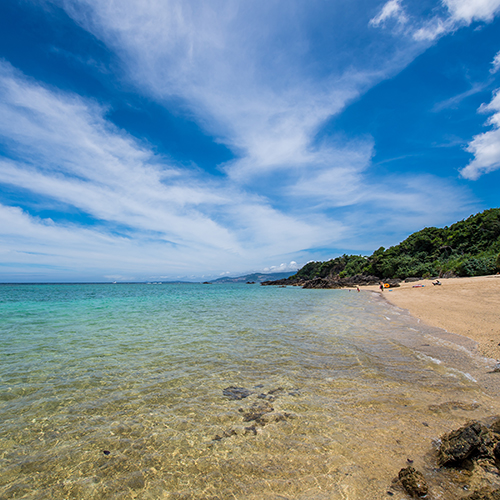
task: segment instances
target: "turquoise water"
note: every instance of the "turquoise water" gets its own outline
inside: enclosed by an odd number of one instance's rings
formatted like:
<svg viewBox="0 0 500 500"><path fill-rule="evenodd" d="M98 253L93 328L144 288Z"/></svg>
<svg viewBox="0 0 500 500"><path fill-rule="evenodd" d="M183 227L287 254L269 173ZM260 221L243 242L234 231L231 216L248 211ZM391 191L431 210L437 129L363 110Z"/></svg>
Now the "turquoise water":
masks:
<svg viewBox="0 0 500 500"><path fill-rule="evenodd" d="M368 292L265 287L254 285L6 285L0 286L0 480L0 498L193 498L385 499L393 478L409 457L432 473L431 440L467 420L499 413L498 400L485 392L477 381L488 363L475 355L473 347L425 326ZM248 389L248 398L232 400L222 392L231 386ZM407 498L395 489L392 498ZM250 413L263 413L254 421Z"/></svg>

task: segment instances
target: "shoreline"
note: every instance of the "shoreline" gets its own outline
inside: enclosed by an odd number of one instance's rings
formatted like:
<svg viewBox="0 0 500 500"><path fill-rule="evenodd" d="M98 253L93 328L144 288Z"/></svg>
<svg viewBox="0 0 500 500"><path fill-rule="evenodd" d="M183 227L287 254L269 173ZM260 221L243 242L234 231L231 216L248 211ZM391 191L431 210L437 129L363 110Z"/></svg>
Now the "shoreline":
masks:
<svg viewBox="0 0 500 500"><path fill-rule="evenodd" d="M466 337L476 342L479 353L488 358L500 361L500 275L491 275L475 277L440 279L442 286L434 286L431 280L427 279L408 283L402 282L400 287L386 289L382 292L377 285L364 286L361 290L368 290L378 293L394 306L406 310L414 317L431 326L440 328L448 332Z"/></svg>

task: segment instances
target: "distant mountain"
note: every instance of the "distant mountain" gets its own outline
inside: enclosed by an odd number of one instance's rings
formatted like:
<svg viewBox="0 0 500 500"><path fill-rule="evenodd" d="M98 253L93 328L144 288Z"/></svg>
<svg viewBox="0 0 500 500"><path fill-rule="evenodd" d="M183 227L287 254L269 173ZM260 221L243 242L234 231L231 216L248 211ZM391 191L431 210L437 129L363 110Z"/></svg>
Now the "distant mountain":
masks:
<svg viewBox="0 0 500 500"><path fill-rule="evenodd" d="M277 273L254 273L242 276L236 277L225 277L210 281L213 283L223 284L227 283L244 283L251 282L260 283L266 281L271 281L283 279L287 278L295 274L295 272L281 272Z"/></svg>

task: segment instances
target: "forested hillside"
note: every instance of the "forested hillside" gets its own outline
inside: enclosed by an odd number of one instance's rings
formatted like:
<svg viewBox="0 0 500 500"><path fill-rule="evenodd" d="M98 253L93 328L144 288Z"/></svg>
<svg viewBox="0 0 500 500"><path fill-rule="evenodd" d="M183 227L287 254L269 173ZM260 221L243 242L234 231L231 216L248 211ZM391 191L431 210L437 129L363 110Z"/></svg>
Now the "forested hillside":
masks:
<svg viewBox="0 0 500 500"><path fill-rule="evenodd" d="M398 245L386 249L382 246L369 257L353 255L346 255L324 262L310 262L286 280L280 280L291 284L320 278L341 280L357 276L385 279L404 279L410 277L475 276L493 274L500 271L500 208L487 210L444 228L429 227L412 234Z"/></svg>

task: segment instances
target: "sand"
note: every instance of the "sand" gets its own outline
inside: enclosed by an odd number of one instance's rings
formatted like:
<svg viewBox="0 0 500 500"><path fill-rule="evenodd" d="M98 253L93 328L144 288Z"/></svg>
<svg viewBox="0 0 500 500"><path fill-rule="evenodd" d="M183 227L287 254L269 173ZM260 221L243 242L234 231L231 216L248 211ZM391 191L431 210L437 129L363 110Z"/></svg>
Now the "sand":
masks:
<svg viewBox="0 0 500 500"><path fill-rule="evenodd" d="M429 325L441 328L453 333L465 336L477 342L479 352L489 358L500 360L500 275L478 277L441 279L442 286L433 286L431 279L408 283L401 283L400 287L380 291L378 286L363 287L382 293L385 298L396 306L407 310L414 316ZM415 287L415 285L425 285L422 287Z"/></svg>

